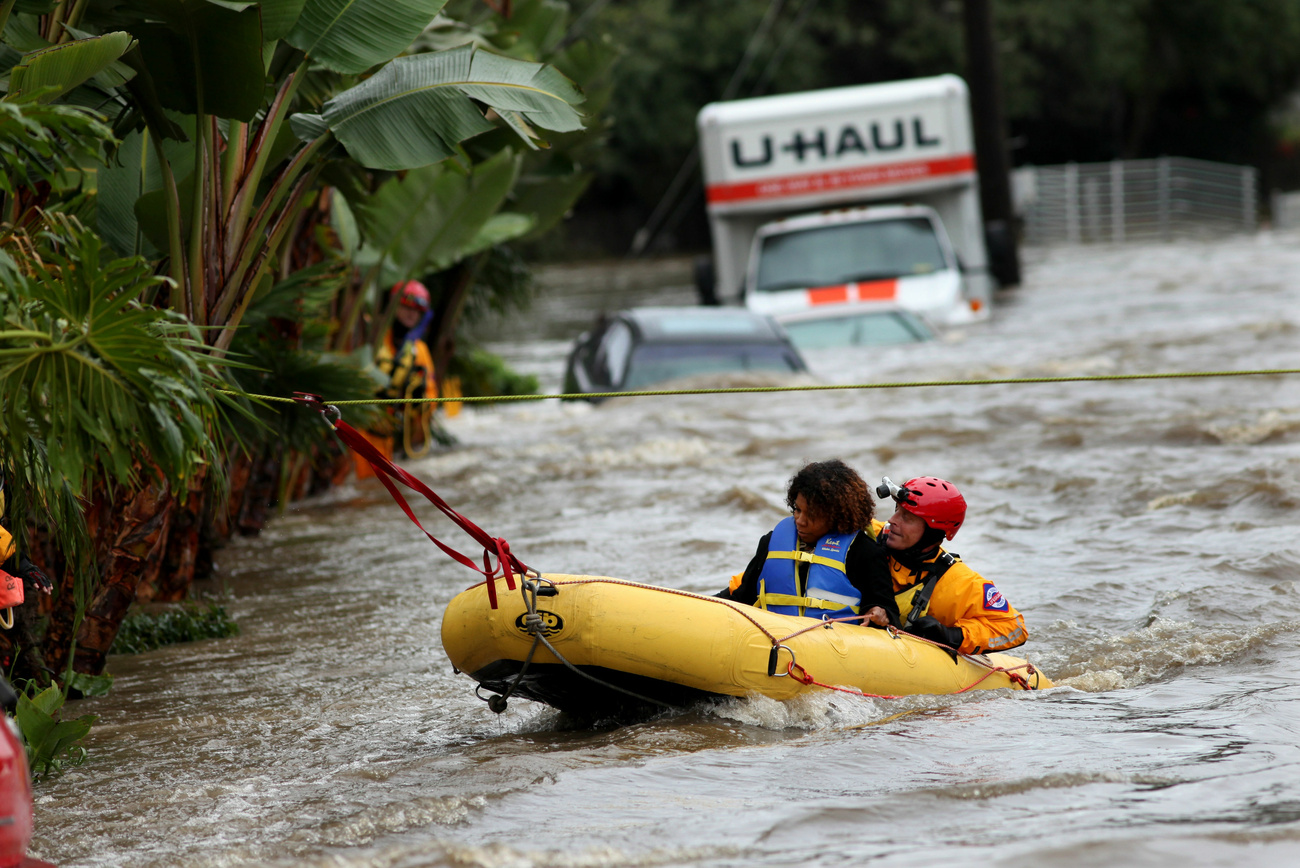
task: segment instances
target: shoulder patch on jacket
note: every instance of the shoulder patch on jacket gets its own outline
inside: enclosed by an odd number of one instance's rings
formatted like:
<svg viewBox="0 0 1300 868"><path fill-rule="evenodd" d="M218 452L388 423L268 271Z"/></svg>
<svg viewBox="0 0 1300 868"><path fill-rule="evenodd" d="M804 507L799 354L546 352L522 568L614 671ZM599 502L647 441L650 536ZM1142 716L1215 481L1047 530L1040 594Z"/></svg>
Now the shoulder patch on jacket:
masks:
<svg viewBox="0 0 1300 868"><path fill-rule="evenodd" d="M1009 604L993 583L987 582L983 584L984 598L984 609L987 611L996 611L1005 612L1009 611Z"/></svg>

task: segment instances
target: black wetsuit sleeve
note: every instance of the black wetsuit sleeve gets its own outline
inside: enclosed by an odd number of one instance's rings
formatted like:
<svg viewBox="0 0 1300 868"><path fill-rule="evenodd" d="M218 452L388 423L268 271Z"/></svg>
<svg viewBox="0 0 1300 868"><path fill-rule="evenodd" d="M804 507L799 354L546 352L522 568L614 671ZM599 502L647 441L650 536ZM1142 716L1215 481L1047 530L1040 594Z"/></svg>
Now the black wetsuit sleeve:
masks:
<svg viewBox="0 0 1300 868"><path fill-rule="evenodd" d="M756 552L744 572L741 584L733 591L725 589L715 596L740 603L752 605L756 602L758 593L758 579L766 560L771 533L769 532L760 539Z"/></svg>
<svg viewBox="0 0 1300 868"><path fill-rule="evenodd" d="M878 606L885 610L893 626L899 626L900 618L889 569L887 555L882 544L860 532L850 547L845 560L846 576L859 592L861 596L861 611L865 614L871 607Z"/></svg>

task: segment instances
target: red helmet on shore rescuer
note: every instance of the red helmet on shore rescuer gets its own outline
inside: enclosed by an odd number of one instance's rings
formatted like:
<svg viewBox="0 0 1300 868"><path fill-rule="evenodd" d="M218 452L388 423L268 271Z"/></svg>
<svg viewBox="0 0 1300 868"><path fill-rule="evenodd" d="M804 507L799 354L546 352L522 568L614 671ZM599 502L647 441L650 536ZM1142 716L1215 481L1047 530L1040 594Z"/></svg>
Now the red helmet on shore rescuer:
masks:
<svg viewBox="0 0 1300 868"><path fill-rule="evenodd" d="M422 311L428 311L431 304L430 294L426 287L420 282L415 280L410 280L393 286L392 291L398 298L399 304L416 308Z"/></svg>
<svg viewBox="0 0 1300 868"><path fill-rule="evenodd" d="M952 540L964 520L967 506L963 496L951 482L934 477L918 477L907 481L900 489L896 500L909 511L922 519L930 527L944 532L947 540Z"/></svg>

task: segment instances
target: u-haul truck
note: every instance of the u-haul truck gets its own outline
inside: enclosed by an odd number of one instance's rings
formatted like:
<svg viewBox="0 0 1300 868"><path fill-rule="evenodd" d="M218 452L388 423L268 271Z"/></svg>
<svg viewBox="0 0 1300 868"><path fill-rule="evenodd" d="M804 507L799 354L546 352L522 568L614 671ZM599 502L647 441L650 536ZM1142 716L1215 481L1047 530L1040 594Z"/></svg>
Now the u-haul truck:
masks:
<svg viewBox="0 0 1300 868"><path fill-rule="evenodd" d="M832 306L886 301L921 313L940 323L960 323L987 315L991 287L980 207L967 88L959 76L944 76L708 104L697 116L718 296L743 296L746 307L780 317Z"/></svg>

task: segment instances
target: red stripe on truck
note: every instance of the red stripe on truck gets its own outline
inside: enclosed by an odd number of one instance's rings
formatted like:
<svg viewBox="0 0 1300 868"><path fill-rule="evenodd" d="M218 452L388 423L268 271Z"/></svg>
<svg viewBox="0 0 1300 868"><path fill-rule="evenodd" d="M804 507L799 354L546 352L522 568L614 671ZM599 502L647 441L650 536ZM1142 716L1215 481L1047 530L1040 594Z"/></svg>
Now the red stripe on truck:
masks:
<svg viewBox="0 0 1300 868"><path fill-rule="evenodd" d="M809 304L814 305L844 303L848 302L848 285L817 288L807 290Z"/></svg>
<svg viewBox="0 0 1300 868"><path fill-rule="evenodd" d="M893 300L897 293L897 278L877 281L857 283L857 301Z"/></svg>
<svg viewBox="0 0 1300 868"><path fill-rule="evenodd" d="M834 190L895 184L930 177L973 172L975 168L974 155L967 154L948 158L852 168L834 171L778 177L749 182L710 185L707 189L707 199L710 204L758 199L780 198Z"/></svg>
<svg viewBox="0 0 1300 868"><path fill-rule="evenodd" d="M806 289L808 306L815 306L827 304L842 304L850 302L882 301L895 299L897 291L897 279L884 280Z"/></svg>

